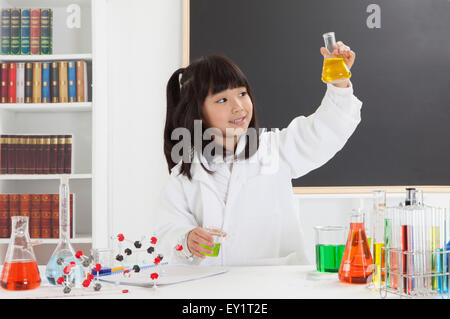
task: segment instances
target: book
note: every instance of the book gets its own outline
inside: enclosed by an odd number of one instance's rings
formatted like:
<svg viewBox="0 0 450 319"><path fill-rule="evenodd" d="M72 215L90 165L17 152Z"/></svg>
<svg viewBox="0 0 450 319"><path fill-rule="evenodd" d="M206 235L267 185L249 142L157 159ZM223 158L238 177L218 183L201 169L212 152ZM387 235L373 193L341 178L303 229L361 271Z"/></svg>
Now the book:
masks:
<svg viewBox="0 0 450 319"><path fill-rule="evenodd" d="M14 135L10 135L7 137L8 141L8 156L7 154L8 162L8 168L7 173L10 174L14 174L15 172L15 164L16 160L15 156L16 146L16 136Z"/></svg>
<svg viewBox="0 0 450 319"><path fill-rule="evenodd" d="M1 63L1 88L0 86L1 94L1 103L7 103L8 97L8 63Z"/></svg>
<svg viewBox="0 0 450 319"><path fill-rule="evenodd" d="M59 194L51 194L51 210L52 214L51 219L51 226L52 238L59 238Z"/></svg>
<svg viewBox="0 0 450 319"><path fill-rule="evenodd" d="M43 62L42 65L42 103L50 103L50 63L48 62Z"/></svg>
<svg viewBox="0 0 450 319"><path fill-rule="evenodd" d="M37 145L38 138L35 136L30 136L29 152L27 168L29 174L36 174L36 166L38 150Z"/></svg>
<svg viewBox="0 0 450 319"><path fill-rule="evenodd" d="M58 62L52 62L51 65L51 102L54 103L58 103L59 101L59 71Z"/></svg>
<svg viewBox="0 0 450 319"><path fill-rule="evenodd" d="M54 174L58 173L57 167L58 165L58 137L57 135L53 135L49 138L51 138L50 151L50 168L49 172L50 174Z"/></svg>
<svg viewBox="0 0 450 319"><path fill-rule="evenodd" d="M31 154L31 150L32 144L31 146L32 137L28 135L25 135L24 138L25 142L25 146L23 152L23 170L24 174L30 174L30 165L31 167L30 160L32 155Z"/></svg>
<svg viewBox="0 0 450 319"><path fill-rule="evenodd" d="M8 157L7 159L8 153L8 142L7 135L0 135L0 174L7 174L8 168Z"/></svg>
<svg viewBox="0 0 450 319"><path fill-rule="evenodd" d="M68 81L67 66L67 62L65 61L60 61L59 64L59 102L63 103L67 103L68 101Z"/></svg>
<svg viewBox="0 0 450 319"><path fill-rule="evenodd" d="M9 197L9 213L10 217L17 216L21 215L20 214L20 201L19 194L10 194ZM9 221L9 225L10 225L8 232L8 237L10 237L11 233L11 221Z"/></svg>
<svg viewBox="0 0 450 319"><path fill-rule="evenodd" d="M13 63L9 63L8 74L8 103L16 103L16 64L14 61Z"/></svg>
<svg viewBox="0 0 450 319"><path fill-rule="evenodd" d="M1 54L6 55L10 54L10 47L11 25L11 9L2 9L1 12Z"/></svg>
<svg viewBox="0 0 450 319"><path fill-rule="evenodd" d="M20 26L21 33L20 46L22 55L29 55L30 53L30 9L22 9L21 14L21 28Z"/></svg>
<svg viewBox="0 0 450 319"><path fill-rule="evenodd" d="M41 206L40 204L41 212L41 217L40 232L41 230L40 237L43 238L52 238L52 210L51 195L49 194L41 194Z"/></svg>
<svg viewBox="0 0 450 319"><path fill-rule="evenodd" d="M18 135L17 138L18 143L16 145L16 174L23 174L25 173L24 166L24 153L26 145L25 146L25 141L26 139L24 135Z"/></svg>
<svg viewBox="0 0 450 319"><path fill-rule="evenodd" d="M77 83L76 87L77 95L77 102L87 102L87 85L86 81L87 77L87 66L85 61L76 61L76 71Z"/></svg>
<svg viewBox="0 0 450 319"><path fill-rule="evenodd" d="M25 64L25 89L24 93L25 97L25 103L32 103L33 83L33 63L29 62Z"/></svg>
<svg viewBox="0 0 450 319"><path fill-rule="evenodd" d="M32 55L36 55L40 53L40 27L41 13L41 9L30 9L30 52Z"/></svg>
<svg viewBox="0 0 450 319"><path fill-rule="evenodd" d="M68 98L69 102L77 102L76 81L76 67L75 62L69 60L68 65Z"/></svg>
<svg viewBox="0 0 450 319"><path fill-rule="evenodd" d="M0 238L8 238L9 236L9 232L10 224L9 219L10 221L9 210L9 195L7 194L0 194Z"/></svg>
<svg viewBox="0 0 450 319"><path fill-rule="evenodd" d="M44 163L43 156L44 140L44 136L40 135L36 135L36 139L35 158L35 174L43 174L43 161Z"/></svg>
<svg viewBox="0 0 450 319"><path fill-rule="evenodd" d="M32 102L35 103L41 103L42 97L41 99L42 87L42 62L33 62L33 77L32 98Z"/></svg>
<svg viewBox="0 0 450 319"><path fill-rule="evenodd" d="M57 167L56 172L59 174L64 174L64 153L65 149L64 145L65 143L65 139L64 135L58 135L58 142L57 147L58 153L57 162L58 160L56 167Z"/></svg>
<svg viewBox="0 0 450 319"><path fill-rule="evenodd" d="M40 238L41 236L41 212L40 208L41 204L41 195L39 194L22 194L24 195L31 196L31 216L29 226L30 224L30 237L33 238Z"/></svg>
<svg viewBox="0 0 450 319"><path fill-rule="evenodd" d="M16 66L16 103L24 103L25 101L24 95L25 91L25 63L22 62L18 62Z"/></svg>
<svg viewBox="0 0 450 319"><path fill-rule="evenodd" d="M50 166L50 162L51 144L51 140L50 136L46 135L45 137L44 135L43 154L43 159L42 166L43 174L49 174Z"/></svg>
<svg viewBox="0 0 450 319"><path fill-rule="evenodd" d="M40 24L41 22L40 35L40 54L51 54L52 52L50 37L51 38L50 22L52 14L52 10L50 9L42 9L41 12L41 17Z"/></svg>
<svg viewBox="0 0 450 319"><path fill-rule="evenodd" d="M72 170L71 168L72 164L72 135L65 135L64 154L64 173L67 174L71 174Z"/></svg>
<svg viewBox="0 0 450 319"><path fill-rule="evenodd" d="M10 47L11 54L15 55L19 55L20 53L20 22L21 14L20 9L19 9L13 8L15 9L11 9L11 28Z"/></svg>

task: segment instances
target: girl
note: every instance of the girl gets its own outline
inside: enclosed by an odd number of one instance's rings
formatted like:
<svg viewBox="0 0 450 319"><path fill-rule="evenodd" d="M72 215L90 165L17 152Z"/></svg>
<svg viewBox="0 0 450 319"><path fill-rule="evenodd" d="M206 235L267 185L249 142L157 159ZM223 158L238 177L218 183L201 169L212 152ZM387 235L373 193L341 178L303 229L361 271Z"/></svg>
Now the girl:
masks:
<svg viewBox="0 0 450 319"><path fill-rule="evenodd" d="M353 88L349 80L335 85L327 84L327 90L321 104L314 114L307 117L300 116L292 120L288 127L280 131L259 132L256 118L253 94L246 77L231 60L219 56L208 56L199 59L185 68L178 69L170 78L167 87L167 113L164 137L164 150L170 174L159 208L155 212L156 233L165 252L173 251L171 263L181 263L207 265L308 264L302 245L302 235L297 203L292 190L291 179L300 177L324 164L340 150L354 131L360 121L361 102L353 95ZM354 64L355 54L350 48L339 41L331 54L324 46L319 50L323 56L343 57L349 69ZM213 251L205 247L214 247L213 237L204 228L208 226L215 226L227 234L220 248L219 257L205 257ZM181 244L178 250L173 249L177 244Z"/></svg>

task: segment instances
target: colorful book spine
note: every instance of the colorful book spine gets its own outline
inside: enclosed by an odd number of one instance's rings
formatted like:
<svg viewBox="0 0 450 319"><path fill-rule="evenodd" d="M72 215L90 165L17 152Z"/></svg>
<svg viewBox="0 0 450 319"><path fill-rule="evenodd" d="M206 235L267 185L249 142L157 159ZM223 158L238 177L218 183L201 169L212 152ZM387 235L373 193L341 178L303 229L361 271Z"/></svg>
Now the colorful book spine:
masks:
<svg viewBox="0 0 450 319"><path fill-rule="evenodd" d="M62 61L60 62L59 63L59 102L63 103L67 103L68 101L68 84L67 63L66 61Z"/></svg>
<svg viewBox="0 0 450 319"><path fill-rule="evenodd" d="M24 103L25 99L25 94L24 96L25 90L25 63L22 62L18 62L16 66L16 103Z"/></svg>
<svg viewBox="0 0 450 319"><path fill-rule="evenodd" d="M51 238L52 236L52 217L51 198L50 194L41 194L41 217L40 232L41 230L40 237L43 238Z"/></svg>
<svg viewBox="0 0 450 319"><path fill-rule="evenodd" d="M30 53L30 9L22 9L21 14L21 29L20 27L21 33L20 46L22 55L29 55Z"/></svg>
<svg viewBox="0 0 450 319"><path fill-rule="evenodd" d="M20 201L19 194L9 194L9 213L10 217L16 216L20 216ZM11 227L9 227L9 230L8 237L10 237L11 231ZM9 223L10 225L12 224L10 223Z"/></svg>
<svg viewBox="0 0 450 319"><path fill-rule="evenodd" d="M60 135L59 137L58 135L57 151L58 149L57 162L57 173L60 174L64 174L65 170L65 162L64 164L65 156L65 137L64 135Z"/></svg>
<svg viewBox="0 0 450 319"><path fill-rule="evenodd" d="M11 9L11 39L10 37L11 54L15 55L19 55L20 53L20 20L21 14L20 9Z"/></svg>
<svg viewBox="0 0 450 319"><path fill-rule="evenodd" d="M41 10L39 9L31 9L30 12L30 52L32 55L36 55L40 53L40 30Z"/></svg>
<svg viewBox="0 0 450 319"><path fill-rule="evenodd" d="M10 44L11 30L11 9L2 9L1 12L2 16L1 17L1 54L6 55L10 54L11 42Z"/></svg>
<svg viewBox="0 0 450 319"><path fill-rule="evenodd" d="M59 195L57 194L51 194L51 209L52 213L51 222L51 226L52 238L59 238Z"/></svg>
<svg viewBox="0 0 450 319"><path fill-rule="evenodd" d="M36 138L37 140L35 157L36 161L35 168L35 173L38 174L42 174L43 172L43 164L44 160L43 156L44 140L44 136L40 135L37 135Z"/></svg>
<svg viewBox="0 0 450 319"><path fill-rule="evenodd" d="M52 62L51 65L51 102L54 103L58 103L59 101L59 71L58 62Z"/></svg>
<svg viewBox="0 0 450 319"><path fill-rule="evenodd" d="M50 153L50 168L49 172L50 174L54 174L58 173L57 171L58 151L58 137L57 135L53 135L49 138L51 138L51 142L50 147L51 148Z"/></svg>
<svg viewBox="0 0 450 319"><path fill-rule="evenodd" d="M16 149L16 174L23 174L25 173L24 164L24 152L26 147L25 143L26 137L22 135L18 135L17 138L18 144L17 142Z"/></svg>
<svg viewBox="0 0 450 319"><path fill-rule="evenodd" d="M51 148L51 140L50 136L44 136L43 157L43 174L49 174L50 168L50 158Z"/></svg>
<svg viewBox="0 0 450 319"><path fill-rule="evenodd" d="M41 12L41 19L40 24L41 22L40 35L40 53L43 54L51 54L52 52L50 38L51 40L51 31L50 29L51 25L50 23L52 14L52 10L50 9L42 9Z"/></svg>
<svg viewBox="0 0 450 319"><path fill-rule="evenodd" d="M87 96L86 86L85 84L87 71L86 68L86 62L84 61L76 61L76 79L77 83L76 87L77 95L77 102L86 102L87 100L86 96Z"/></svg>
<svg viewBox="0 0 450 319"><path fill-rule="evenodd" d="M40 238L41 236L41 208L40 210L41 202L41 195L39 194L31 194L31 210L30 227L30 237L33 238ZM26 195L30 195L30 194L24 194Z"/></svg>
<svg viewBox="0 0 450 319"><path fill-rule="evenodd" d="M8 97L8 63L1 63L1 88L0 86L1 94L1 103L7 103Z"/></svg>
<svg viewBox="0 0 450 319"><path fill-rule="evenodd" d="M25 103L32 103L33 89L33 63L29 62L25 64L25 89L24 93L25 97Z"/></svg>
<svg viewBox="0 0 450 319"><path fill-rule="evenodd" d="M14 174L15 172L15 162L16 140L16 136L14 135L9 135L8 138L8 169L7 173L10 174Z"/></svg>
<svg viewBox="0 0 450 319"><path fill-rule="evenodd" d="M42 103L50 103L50 63L48 62L43 62L42 65Z"/></svg>
<svg viewBox="0 0 450 319"><path fill-rule="evenodd" d="M1 135L0 138L0 174L7 174L8 168L8 141L7 135Z"/></svg>
<svg viewBox="0 0 450 319"><path fill-rule="evenodd" d="M0 238L5 238L9 237L9 232L10 225L9 221L10 219L9 212L9 195L7 194L0 194Z"/></svg>
<svg viewBox="0 0 450 319"><path fill-rule="evenodd" d="M64 152L64 173L67 174L71 174L72 170L72 135L65 135Z"/></svg>
<svg viewBox="0 0 450 319"><path fill-rule="evenodd" d="M36 136L30 136L30 142L29 146L30 146L29 152L28 163L27 168L28 166L28 173L31 174L36 174L36 165L37 159L36 161L37 153L37 140L38 140Z"/></svg>
<svg viewBox="0 0 450 319"><path fill-rule="evenodd" d="M68 90L69 102L77 102L77 97L76 88L77 84L76 83L76 67L75 62L69 60L68 65Z"/></svg>
<svg viewBox="0 0 450 319"><path fill-rule="evenodd" d="M14 61L13 63L9 63L8 76L8 103L16 103L16 64Z"/></svg>
<svg viewBox="0 0 450 319"><path fill-rule="evenodd" d="M41 98L42 88L42 62L34 62L33 65L33 79L32 84L33 82L32 93L32 102L35 103L41 103L42 97Z"/></svg>

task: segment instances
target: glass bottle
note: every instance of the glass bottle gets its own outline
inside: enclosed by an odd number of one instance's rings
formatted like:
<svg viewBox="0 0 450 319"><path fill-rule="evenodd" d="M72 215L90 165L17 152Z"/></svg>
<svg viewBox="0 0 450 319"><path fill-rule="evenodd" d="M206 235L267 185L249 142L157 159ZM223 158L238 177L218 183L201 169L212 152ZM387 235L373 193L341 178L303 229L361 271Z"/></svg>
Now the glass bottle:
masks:
<svg viewBox="0 0 450 319"><path fill-rule="evenodd" d="M1 286L6 289L11 290L27 290L36 288L40 286L41 280L33 249L30 240L28 229L29 216L12 216L11 219L11 236L1 276Z"/></svg>
<svg viewBox="0 0 450 319"><path fill-rule="evenodd" d="M328 56L325 56L323 65L322 76L322 81L325 83L334 83L334 84L342 82L351 77L351 73L348 68L343 58L337 56L332 55ZM332 54L334 47L336 43L335 36L335 32L329 32L324 34L323 35L324 43L328 51Z"/></svg>
<svg viewBox="0 0 450 319"><path fill-rule="evenodd" d="M56 285L59 277L64 277L69 282L76 286L80 286L84 279L84 271L81 265L80 260L75 257L75 252L70 242L70 194L68 182L69 180L68 175L62 175L61 178L59 192L59 230L60 236L59 241L46 267L46 278L50 284ZM65 265L69 264L74 261L76 265L72 270L69 275L64 274L63 270Z"/></svg>
<svg viewBox="0 0 450 319"><path fill-rule="evenodd" d="M373 271L373 261L365 231L362 212L360 211L354 211L351 217L350 229L340 267L339 272L339 279L341 282L353 284L366 284Z"/></svg>
<svg viewBox="0 0 450 319"><path fill-rule="evenodd" d="M382 249L385 245L385 241L390 239L389 234L390 226L390 220L385 218L386 194L383 190L377 190L373 192L373 205L372 218L373 222L372 227L373 227L372 231L373 237L372 241L373 245L372 252L375 267L374 268L374 273L373 280L374 284L378 287L385 282L385 273L380 270L385 267L385 257L384 250Z"/></svg>

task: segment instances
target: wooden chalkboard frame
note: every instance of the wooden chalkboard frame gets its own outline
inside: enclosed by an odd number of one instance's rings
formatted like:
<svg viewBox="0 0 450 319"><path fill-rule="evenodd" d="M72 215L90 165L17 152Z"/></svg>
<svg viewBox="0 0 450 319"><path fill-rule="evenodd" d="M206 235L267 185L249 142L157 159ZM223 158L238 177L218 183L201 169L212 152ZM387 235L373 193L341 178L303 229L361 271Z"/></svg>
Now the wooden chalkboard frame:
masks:
<svg viewBox="0 0 450 319"><path fill-rule="evenodd" d="M341 187L343 186L313 187L293 187L294 194L367 194L372 192L373 190L378 189L384 190L388 193L403 193L406 187L415 187L422 190L426 193L450 193L450 185L446 186L436 185L437 186L406 185L401 185L397 186L349 186ZM190 51L190 0L182 0L182 66L185 67L189 65Z"/></svg>

